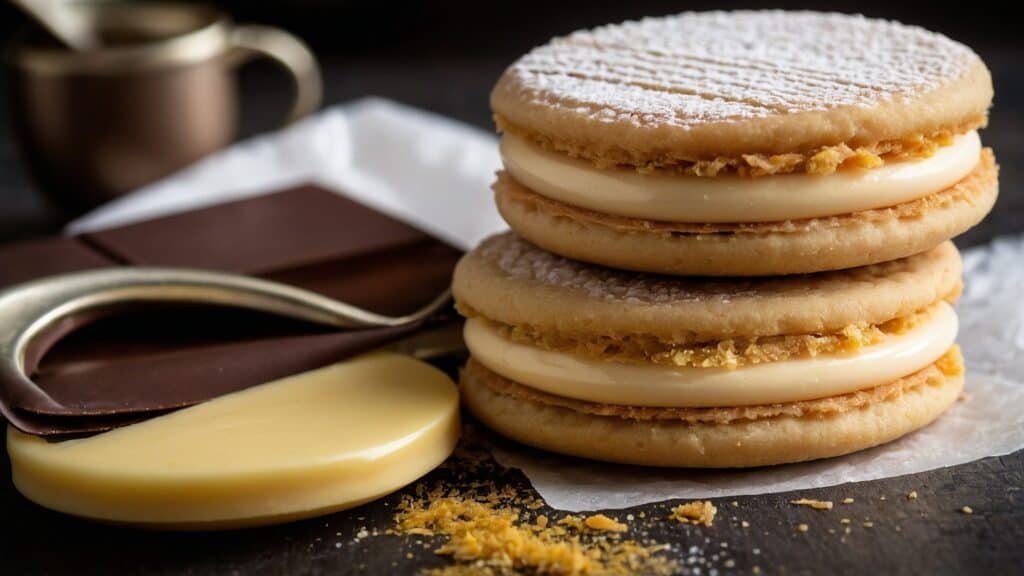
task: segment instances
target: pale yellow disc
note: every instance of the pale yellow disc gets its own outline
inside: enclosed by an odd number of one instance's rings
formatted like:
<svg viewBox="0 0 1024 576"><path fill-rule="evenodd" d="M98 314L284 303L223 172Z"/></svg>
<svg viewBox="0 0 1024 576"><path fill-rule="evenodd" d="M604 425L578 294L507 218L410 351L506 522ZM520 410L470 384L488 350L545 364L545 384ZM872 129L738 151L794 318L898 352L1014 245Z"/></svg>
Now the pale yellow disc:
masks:
<svg viewBox="0 0 1024 576"><path fill-rule="evenodd" d="M211 400L197 406L88 438L51 443L9 427L7 440L14 483L23 495L46 508L102 521L179 529L217 529L275 523L322 514L358 505L397 490L438 466L452 452L459 434L458 391L443 372L409 357L387 353L376 353Z"/></svg>

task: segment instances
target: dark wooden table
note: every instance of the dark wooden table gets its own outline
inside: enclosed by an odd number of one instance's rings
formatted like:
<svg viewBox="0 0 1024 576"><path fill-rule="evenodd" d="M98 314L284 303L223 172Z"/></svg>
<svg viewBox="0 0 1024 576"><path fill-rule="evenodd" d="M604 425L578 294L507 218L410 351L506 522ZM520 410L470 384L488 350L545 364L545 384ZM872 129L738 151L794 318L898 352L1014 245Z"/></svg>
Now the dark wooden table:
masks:
<svg viewBox="0 0 1024 576"><path fill-rule="evenodd" d="M650 524L650 537L673 545L674 553L685 558L690 547L697 546L705 559L685 568L684 573L728 573L797 574L842 573L928 574L965 573L1003 574L1024 572L1024 452L904 477L792 493L724 499L713 527L684 526L663 522ZM211 534L173 534L142 532L87 523L43 510L24 500L7 480L0 480L0 516L6 528L0 543L0 573L309 574L402 574L445 564L448 560L397 536L354 538L360 528L382 531L389 527L398 494L347 512L278 527ZM368 94L386 96L489 128L486 92L509 58L463 56L431 59L352 57L326 65L328 103ZM987 222L958 240L961 246L975 245L1002 234L1024 231L1024 195L1018 194L1024 157L1019 135L1024 133L1024 83L1018 75L1024 48L993 47L980 50L993 70L998 91L996 107L983 139L997 150L1002 168L1002 197ZM20 170L7 129L0 129L0 240L55 230L58 224ZM242 122L248 133L272 127L286 99L272 70L257 67L243 75L243 88L249 98ZM431 484L444 479L459 485L480 477L530 490L521 473L490 465L467 477L454 462L421 481ZM835 501L838 510L823 512L788 504L800 497ZM628 513L664 517L663 504L615 512L621 517ZM851 533L843 538L840 517L850 517ZM0 459L0 478L10 477L5 454ZM794 529L800 523L809 525L806 533ZM960 511L965 505L974 509L970 516ZM838 504L849 496L854 504ZM905 497L916 490L916 501Z"/></svg>

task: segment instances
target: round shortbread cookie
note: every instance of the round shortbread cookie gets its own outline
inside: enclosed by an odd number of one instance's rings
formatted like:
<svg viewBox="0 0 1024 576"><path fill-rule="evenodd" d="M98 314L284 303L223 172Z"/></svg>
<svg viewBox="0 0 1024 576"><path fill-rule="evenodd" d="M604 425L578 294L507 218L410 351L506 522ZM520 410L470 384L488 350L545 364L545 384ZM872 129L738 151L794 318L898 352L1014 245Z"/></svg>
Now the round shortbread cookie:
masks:
<svg viewBox="0 0 1024 576"><path fill-rule="evenodd" d="M976 169L951 188L900 205L839 216L768 223L732 224L680 224L611 216L561 203L534 193L502 173L493 187L500 214L519 235L550 251L579 260L625 269L680 275L719 276L757 276L806 273L840 269L883 262L926 251L978 224L992 208L998 195L998 171L992 151L986 148Z"/></svg>
<svg viewBox="0 0 1024 576"><path fill-rule="evenodd" d="M693 422L682 418L640 419L614 415L601 415L545 401L544 396L522 395L508 392L509 383L480 365L472 364L463 371L460 383L463 401L474 415L489 427L514 440L543 449L570 455L627 464L672 467L748 467L796 462L842 455L891 441L931 423L954 403L963 389L963 375L946 375L934 365L889 385L892 393L875 395L867 401L825 412L811 411L801 414L702 422Z"/></svg>
<svg viewBox="0 0 1024 576"><path fill-rule="evenodd" d="M841 144L883 153L905 142L947 133L959 133L984 124L993 93L990 74L980 58L970 48L934 32L893 22L832 13L765 11L684 13L607 26L560 37L526 54L507 69L492 92L491 104L501 128L524 135L555 150L609 165L661 166L723 158L742 159L744 155L812 154L816 150Z"/></svg>
<svg viewBox="0 0 1024 576"><path fill-rule="evenodd" d="M743 337L832 332L854 324L878 324L914 313L942 299L958 294L962 262L956 249L949 241L916 256L871 266L812 275L756 279L732 279L682 278L617 270L582 263L547 252L513 234L507 233L489 238L460 261L454 273L453 291L461 311L511 326L528 326L537 331L573 337L582 336L625 337L638 334L676 341L709 341Z"/></svg>

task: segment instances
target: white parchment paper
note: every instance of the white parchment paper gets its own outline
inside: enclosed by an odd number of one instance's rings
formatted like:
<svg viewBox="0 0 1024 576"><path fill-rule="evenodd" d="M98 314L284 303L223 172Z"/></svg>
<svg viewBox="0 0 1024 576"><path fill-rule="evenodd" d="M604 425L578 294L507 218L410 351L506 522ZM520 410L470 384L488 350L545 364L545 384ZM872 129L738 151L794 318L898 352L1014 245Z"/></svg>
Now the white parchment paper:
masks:
<svg viewBox="0 0 1024 576"><path fill-rule="evenodd" d="M71 223L66 231L76 233L117 226L215 204L253 197L299 184L317 183L418 227L467 251L490 233L506 228L494 205L490 186L501 164L495 135L444 117L378 98L367 98L327 109L283 130L248 140L208 157L165 180L147 186L98 209Z"/></svg>
<svg viewBox="0 0 1024 576"><path fill-rule="evenodd" d="M422 228L466 250L504 225L494 208L489 186L500 163L495 136L451 120L380 99L368 99L332 108L285 130L248 141L212 156L174 176L103 207L69 225L69 232L101 229L204 206L258 195L300 183L314 181ZM547 454L508 443L494 449L501 463L522 469L546 502L555 508L573 511L626 507L673 498L703 498L797 490L910 474L1013 452L1024 448L1024 236L1004 238L964 253L966 290L958 306L961 326L960 339L968 367L966 398L932 426L887 445L841 458L747 471L673 471L602 464Z"/></svg>

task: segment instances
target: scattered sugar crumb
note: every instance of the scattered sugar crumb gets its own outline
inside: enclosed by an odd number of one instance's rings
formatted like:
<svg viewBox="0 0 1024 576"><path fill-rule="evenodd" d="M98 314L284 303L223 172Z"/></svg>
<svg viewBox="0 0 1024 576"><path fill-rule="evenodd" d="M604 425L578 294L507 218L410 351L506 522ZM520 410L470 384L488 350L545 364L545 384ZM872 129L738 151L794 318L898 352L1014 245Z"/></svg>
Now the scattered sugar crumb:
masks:
<svg viewBox="0 0 1024 576"><path fill-rule="evenodd" d="M796 526L797 531L802 532L806 532L809 530L809 526L805 523L801 523Z"/></svg>
<svg viewBox="0 0 1024 576"><path fill-rule="evenodd" d="M873 526L873 522L869 521L865 521L862 525L866 528L872 528Z"/></svg>
<svg viewBox="0 0 1024 576"><path fill-rule="evenodd" d="M851 520L849 518L845 518L845 517L840 519L840 523L843 524L850 524Z"/></svg>
<svg viewBox="0 0 1024 576"><path fill-rule="evenodd" d="M745 520L741 521L741 526L744 528L749 528L750 526L749 522Z"/></svg>
<svg viewBox="0 0 1024 576"><path fill-rule="evenodd" d="M735 567L735 560L731 559L727 559L723 562L723 566L726 568L731 568Z"/></svg>
<svg viewBox="0 0 1024 576"><path fill-rule="evenodd" d="M685 504L681 504L671 509L671 513L670 518L682 523L701 524L705 526L712 526L717 509L710 501L694 501Z"/></svg>
<svg viewBox="0 0 1024 576"><path fill-rule="evenodd" d="M581 530L584 528L583 519L579 516L569 514L558 520L557 524L562 526L566 526L576 530Z"/></svg>
<svg viewBox="0 0 1024 576"><path fill-rule="evenodd" d="M907 499L910 500L915 500L919 497L917 491L912 491L907 494Z"/></svg>
<svg viewBox="0 0 1024 576"><path fill-rule="evenodd" d="M887 497L885 495L881 495L878 500L885 501L887 500Z"/></svg>
<svg viewBox="0 0 1024 576"><path fill-rule="evenodd" d="M791 504L809 507L818 510L831 510L833 507L833 501L825 501L803 498L800 499L791 501Z"/></svg>
<svg viewBox="0 0 1024 576"><path fill-rule="evenodd" d="M731 502L731 505L734 507L738 507L739 505L738 501L735 501L735 500Z"/></svg>
<svg viewBox="0 0 1024 576"><path fill-rule="evenodd" d="M844 504L851 504L855 502L854 498L850 497L846 497L842 502Z"/></svg>
<svg viewBox="0 0 1024 576"><path fill-rule="evenodd" d="M973 509L969 506L963 506L960 511L964 514L970 515L973 514Z"/></svg>

